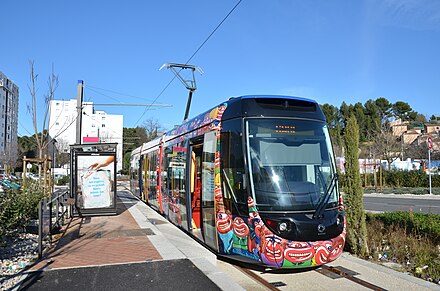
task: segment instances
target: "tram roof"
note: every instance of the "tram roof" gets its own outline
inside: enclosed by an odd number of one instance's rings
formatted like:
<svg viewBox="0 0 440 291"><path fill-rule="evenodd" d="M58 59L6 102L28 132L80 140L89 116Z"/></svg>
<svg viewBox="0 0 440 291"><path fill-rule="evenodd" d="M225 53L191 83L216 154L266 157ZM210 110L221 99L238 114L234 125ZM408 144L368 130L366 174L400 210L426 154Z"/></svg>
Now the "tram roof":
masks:
<svg viewBox="0 0 440 291"><path fill-rule="evenodd" d="M290 116L296 117L317 119L320 120L325 121L325 117L317 102L314 100L302 97L281 95L242 95L244 96L232 97L226 101L190 119L178 126L166 132L164 141L171 139L175 136L180 134L179 131L183 129L188 131L195 123L199 128L214 121L206 118L213 110L224 105L227 107L223 115L223 120L235 117L256 116L279 116L280 112L279 109L267 108L256 106L257 103L263 100L270 106L271 100L278 100L293 101L292 107L300 108L302 110L291 110ZM143 144L142 146L134 150L133 153L156 146L162 137L162 136ZM288 104L286 102L286 109L288 108Z"/></svg>
<svg viewBox="0 0 440 291"><path fill-rule="evenodd" d="M244 96L235 97L231 97L230 100L233 99L246 99L265 98L284 99L289 99L305 101L317 104L317 103L315 100L303 97L294 96L284 95L242 95Z"/></svg>

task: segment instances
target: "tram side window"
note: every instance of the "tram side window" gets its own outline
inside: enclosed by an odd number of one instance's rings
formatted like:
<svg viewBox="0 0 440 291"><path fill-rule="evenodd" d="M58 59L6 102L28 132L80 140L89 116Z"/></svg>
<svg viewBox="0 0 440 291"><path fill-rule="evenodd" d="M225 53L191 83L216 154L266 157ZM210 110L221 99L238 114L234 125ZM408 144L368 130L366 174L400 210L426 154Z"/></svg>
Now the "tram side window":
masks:
<svg viewBox="0 0 440 291"><path fill-rule="evenodd" d="M221 175L225 185L224 190L225 206L230 207L233 214L239 214L234 212L238 209L239 213L245 216L248 212L247 205L247 196L245 174L244 160L242 144L242 128L241 119L236 119L223 122L220 142L221 150ZM231 206L235 199L237 201L237 208L233 207Z"/></svg>
<svg viewBox="0 0 440 291"><path fill-rule="evenodd" d="M186 156L186 147L184 147L182 142L182 146L181 144L174 145L172 148L172 155L168 164L168 187L172 193L170 194L175 198L185 198L185 172L186 166L185 168Z"/></svg>

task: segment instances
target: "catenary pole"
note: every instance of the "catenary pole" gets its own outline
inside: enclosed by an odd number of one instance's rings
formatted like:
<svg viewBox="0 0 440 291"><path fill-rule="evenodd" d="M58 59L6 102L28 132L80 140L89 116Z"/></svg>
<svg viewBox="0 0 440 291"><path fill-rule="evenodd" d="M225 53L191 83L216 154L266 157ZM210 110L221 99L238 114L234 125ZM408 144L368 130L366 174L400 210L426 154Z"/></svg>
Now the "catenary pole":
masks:
<svg viewBox="0 0 440 291"><path fill-rule="evenodd" d="M76 144L81 144L81 136L82 118L82 107L83 95L84 81L82 80L78 80L77 91L77 111L76 130Z"/></svg>

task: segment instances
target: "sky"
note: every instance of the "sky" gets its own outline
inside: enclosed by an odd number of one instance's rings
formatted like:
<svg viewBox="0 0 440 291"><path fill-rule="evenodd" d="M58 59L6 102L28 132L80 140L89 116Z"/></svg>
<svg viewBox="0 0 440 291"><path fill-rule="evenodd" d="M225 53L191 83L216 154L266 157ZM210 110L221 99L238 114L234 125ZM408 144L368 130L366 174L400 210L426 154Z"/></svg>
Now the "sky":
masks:
<svg viewBox="0 0 440 291"><path fill-rule="evenodd" d="M393 103L397 101L407 102L414 110L427 116L440 115L440 0L363 0L355 1L333 0L298 1L294 0L243 0L201 48L202 44L231 10L240 0L213 0L112 1L9 0L2 1L0 22L2 34L0 50L0 70L19 86L19 124L18 131L20 136L33 134L33 125L27 108L32 103L28 87L31 60L38 75L37 83L38 111L43 114L43 100L52 66L59 79L59 85L55 93L55 100L76 99L78 79L85 81L84 100L96 103L161 104L172 104L172 107L156 107L96 106L95 110L103 110L110 114L124 114L124 127L141 126L146 119L157 119L167 130L182 122L188 95L187 89L176 79L168 85L174 76L170 69L158 69L165 63L184 63L200 48L189 63L203 69L203 74L196 72L197 89L194 94L189 117L193 117L232 97L251 94L290 95L311 98L321 104L328 103L338 107L344 102L351 104L384 97ZM190 78L189 72L184 71L184 78Z"/></svg>

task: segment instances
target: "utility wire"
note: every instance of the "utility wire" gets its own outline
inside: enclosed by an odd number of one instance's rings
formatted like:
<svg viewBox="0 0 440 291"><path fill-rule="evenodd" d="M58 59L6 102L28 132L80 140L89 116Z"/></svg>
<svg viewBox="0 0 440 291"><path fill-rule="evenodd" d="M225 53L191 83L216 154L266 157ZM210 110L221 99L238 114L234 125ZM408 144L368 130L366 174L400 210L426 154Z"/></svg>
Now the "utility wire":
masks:
<svg viewBox="0 0 440 291"><path fill-rule="evenodd" d="M176 78L176 76L175 75L165 87L153 101L150 105L146 107L143 113L137 121L136 120L135 126L137 126L137 125L141 119L142 119L145 114L157 100L165 91L171 84Z"/></svg>
<svg viewBox="0 0 440 291"><path fill-rule="evenodd" d="M217 26L205 40L199 47L186 62L185 65L187 65L199 51L211 37L220 27L233 12L238 6L242 1L243 0L239 0L237 3L229 12Z"/></svg>
<svg viewBox="0 0 440 291"><path fill-rule="evenodd" d="M88 87L84 86L86 88L89 90L90 90L100 95L107 97L120 103L123 103L120 100L105 94Z"/></svg>
<svg viewBox="0 0 440 291"><path fill-rule="evenodd" d="M119 133L108 127L106 127L106 130L108 130L114 133L115 135L116 133L116 138L110 137L113 139L120 139L118 138L119 134ZM97 120L92 116L84 112L84 115L88 117L99 124L103 123ZM119 138L122 139L122 138L123 137Z"/></svg>
<svg viewBox="0 0 440 291"><path fill-rule="evenodd" d="M26 132L32 136L32 135L36 133L32 133L19 121L18 121L20 125Z"/></svg>
<svg viewBox="0 0 440 291"><path fill-rule="evenodd" d="M110 92L118 95L130 97L142 100L145 100L150 101L151 99L146 98L132 95L115 91L114 90L106 89L94 86L87 84L88 85L84 87L88 88L86 87L93 88L99 90ZM109 96L105 95L103 96L107 96L107 97Z"/></svg>
<svg viewBox="0 0 440 291"><path fill-rule="evenodd" d="M53 137L51 138L55 139L57 138L69 128L78 118L79 114L76 114L75 118L72 121L68 126L61 131L60 131Z"/></svg>
<svg viewBox="0 0 440 291"><path fill-rule="evenodd" d="M186 62L185 65L187 65L201 49L212 36L220 27L226 20L234 11L242 1L243 0L239 0L236 4L222 20L216 27L202 43L191 56ZM152 104L154 104L157 100L165 91L171 84L176 78L177 75L174 75L174 76L171 80L159 94L153 101ZM146 108L141 116L137 121L135 124L135 127L151 106L151 105L147 107Z"/></svg>

